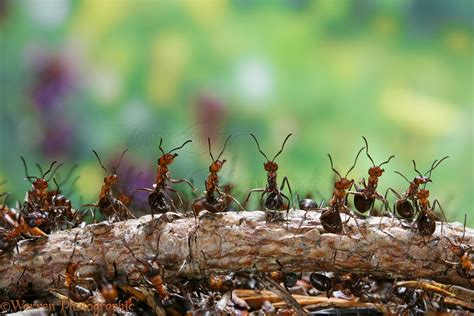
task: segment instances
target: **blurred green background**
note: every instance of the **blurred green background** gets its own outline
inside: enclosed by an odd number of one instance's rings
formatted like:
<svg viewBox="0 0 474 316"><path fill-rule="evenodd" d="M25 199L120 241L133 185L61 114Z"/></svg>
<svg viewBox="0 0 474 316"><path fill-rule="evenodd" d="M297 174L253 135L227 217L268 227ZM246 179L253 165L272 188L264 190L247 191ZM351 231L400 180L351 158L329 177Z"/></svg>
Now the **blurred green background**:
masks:
<svg viewBox="0 0 474 316"><path fill-rule="evenodd" d="M80 164L75 175L80 175L72 194L74 203L89 203L96 200L104 174L91 152L93 147L110 166L126 147L130 150L121 166L122 189L130 191L137 187L152 185L158 154L159 139L163 136L165 148L174 148L190 137L195 143L184 148L171 168L172 176L192 178L202 191L210 160L207 150L207 136L211 137L216 153L229 133L235 134L224 156L228 161L223 170L221 183L232 182L235 186L234 194L241 199L242 193L265 184L266 176L262 166L263 160L248 133L255 132L268 156L274 156L288 132L294 133L279 160L279 182L286 174L295 192L329 199L333 179L326 153L332 153L336 168L345 173L362 143L362 134L369 140L371 155L378 164L392 154L398 156L387 165L379 187L382 194L389 186L402 193L408 184L392 171L398 170L411 179L415 176L411 163L414 158L422 171L427 170L434 159L451 155L433 174L430 197L439 199L450 220L462 221L467 212L469 226L474 226L473 201L473 31L474 3L469 0L444 1L440 0L390 1L363 0L343 1L276 0L272 1L94 1L47 0L11 1L0 0L0 99L1 107L0 130L0 178L7 181L0 190L13 192L15 199L22 199L28 187L19 156L25 156L32 174L37 175L36 161L45 167L54 159L66 163L60 173L63 177L74 163ZM364 154L352 174L356 180L366 176L370 163ZM136 193L137 204L143 203L146 196Z"/></svg>

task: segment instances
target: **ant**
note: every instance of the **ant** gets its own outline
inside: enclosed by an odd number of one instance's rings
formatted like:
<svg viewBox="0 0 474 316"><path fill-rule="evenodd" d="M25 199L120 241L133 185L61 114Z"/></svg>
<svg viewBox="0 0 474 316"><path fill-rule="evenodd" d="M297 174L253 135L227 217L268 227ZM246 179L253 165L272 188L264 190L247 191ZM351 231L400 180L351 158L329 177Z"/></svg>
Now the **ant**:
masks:
<svg viewBox="0 0 474 316"><path fill-rule="evenodd" d="M113 196L112 188L118 181L117 171L119 167L123 157L128 150L128 148L122 152L118 164L112 167L112 172L110 173L104 165L103 165L99 156L95 150L92 150L98 161L103 170L109 174L104 178L104 182L99 195L99 199L97 203L90 204L86 204L83 206L89 206L98 207L101 212L109 219L111 223L111 219L116 217L120 220L124 220L130 218L136 218L125 205L119 200Z"/></svg>
<svg viewBox="0 0 474 316"><path fill-rule="evenodd" d="M283 284L286 290L288 290L296 285L299 278L297 274L293 272L289 272L285 271L283 266L277 259L276 261L277 263L280 267L280 269L269 273L270 278L271 278L276 281Z"/></svg>
<svg viewBox="0 0 474 316"><path fill-rule="evenodd" d="M40 207L42 211L47 211L48 207L48 183L54 175L57 170L63 165L61 164L57 165L55 169L53 170L54 165L57 164L57 161L53 161L50 166L48 170L42 174L40 178L28 175L28 170L26 162L24 158L21 155L20 158L23 163L26 177L32 185L33 190L27 192L26 201L36 206ZM50 173L51 173L50 177L47 179L44 178ZM35 181L31 181L32 178Z"/></svg>
<svg viewBox="0 0 474 316"><path fill-rule="evenodd" d="M370 285L363 281L358 275L354 273L344 274L342 277L337 275L333 277L328 277L323 274L312 272L309 279L315 289L321 292L326 292L328 299L332 292L337 290L342 291L343 294L348 295L360 296L370 288Z"/></svg>
<svg viewBox="0 0 474 316"><path fill-rule="evenodd" d="M161 303L164 307L168 307L174 304L173 300L164 283L164 271L162 266L158 264L157 259L159 253L159 249L157 249L157 253L152 259L142 260L137 258L132 250L126 242L123 239L122 241L124 245L130 252L135 260L143 266L144 270L140 272L144 280L157 292L161 299ZM157 241L158 247L160 238L158 237Z"/></svg>
<svg viewBox="0 0 474 316"><path fill-rule="evenodd" d="M429 182L432 182L431 178L431 174L434 169L443 161L449 157L448 155L440 160L435 160L432 164L431 168L423 175L417 169L415 160L412 160L413 166L415 171L418 175L410 182L399 170L394 172L398 174L404 178L409 184L408 188L403 195L398 194L394 189L390 188L387 191L385 195L385 200L390 190L397 198L394 204L394 210L403 218L408 219L412 219L414 215L414 207L419 210L416 197L420 187L420 185L425 185Z"/></svg>
<svg viewBox="0 0 474 316"><path fill-rule="evenodd" d="M470 253L472 246L464 246L463 243L465 234L467 215L465 214L464 220L464 224L463 233L461 238L457 244L453 243L448 237L443 237L451 244L450 249L453 253L459 260L458 262L444 261L447 263L456 267L456 272L462 277L466 278L472 287L472 283L471 279L474 278L474 265L471 258Z"/></svg>
<svg viewBox="0 0 474 316"><path fill-rule="evenodd" d="M387 204L387 200L376 191L378 184L379 179L382 175L385 170L381 167L396 156L392 155L385 161L378 165L375 164L372 158L369 153L368 148L368 143L365 137L362 137L365 143L366 154L368 158L369 158L373 165L369 168L368 172L369 176L367 185L364 177L360 183L364 188L359 188L355 182L354 184L356 191L354 192L347 192L354 195L354 204L357 210L361 213L365 213L373 208L374 203L376 199L381 201L385 205Z"/></svg>
<svg viewBox="0 0 474 316"><path fill-rule="evenodd" d="M287 141L292 134L291 133L287 136L283 142L281 149L277 153L271 161L270 161L266 155L261 149L257 139L253 133L250 134L255 141L257 145L258 150L263 156L266 160L263 165L264 169L267 173L267 183L266 188L262 188L252 189L249 193L245 201L246 204L250 197L253 192L262 192L260 200L263 205L263 200L266 194L265 204L264 204L267 209L272 210L276 210L280 209L283 205L283 198L287 200L288 203L286 211L287 213L287 219L289 214L290 204L293 204L293 197L291 188L287 176L283 177L283 179L280 187L278 187L277 180L277 175L278 165L275 160L283 151L285 145ZM291 201L282 191L284 188L285 184L287 184L290 193Z"/></svg>
<svg viewBox="0 0 474 316"><path fill-rule="evenodd" d="M360 153L366 148L362 147L357 154L353 164L344 177L334 168L332 158L330 154L327 154L330 160L331 168L339 178L339 179L335 181L333 195L329 202L329 206L323 209L323 211L320 217L320 221L325 231L338 234L342 233L343 227L340 212L343 212L349 216L355 218L352 214L351 210L346 206L346 191L351 189L351 188L354 183L354 179L350 180L347 178L350 172L354 169Z"/></svg>
<svg viewBox="0 0 474 316"><path fill-rule="evenodd" d="M78 272L79 264L72 261L75 254L78 233L75 234L73 250L67 265L65 274L59 274L58 281L61 277L65 279L64 284L68 289L68 297L76 302L84 302L90 299L93 295L93 291L88 288L80 286L87 283L92 283L97 288L95 280L92 278L84 278L80 277Z"/></svg>
<svg viewBox="0 0 474 316"><path fill-rule="evenodd" d="M193 192L196 190L192 183L185 179L171 179L170 173L168 168L174 161L178 154L173 152L182 148L193 140L188 140L181 145L165 153L162 147L162 143L163 139L161 137L159 145L159 148L162 154L158 160L157 174L155 184L153 185L153 189L146 188L136 189L139 191L143 191L150 192L148 198L149 205L151 209L152 216L153 218L155 212L162 213L166 213L171 211L171 208L178 210L169 194L169 191L176 193L181 205L184 205L181 197L177 191L169 186L166 182L177 183L185 182L192 188Z"/></svg>
<svg viewBox="0 0 474 316"><path fill-rule="evenodd" d="M205 182L206 194L205 196L197 199L193 202L192 206L195 217L197 217L201 211L206 210L212 213L216 213L225 211L228 205L226 197L228 197L234 201L242 210L245 210L234 197L227 193L220 192L219 179L218 175L227 159L219 160L222 155L223 154L227 144L232 135L229 135L226 140L222 149L216 159L213 156L211 149L211 145L210 138L208 138L209 153L212 160L212 162L209 168L209 176ZM216 192L218 196L215 195Z"/></svg>

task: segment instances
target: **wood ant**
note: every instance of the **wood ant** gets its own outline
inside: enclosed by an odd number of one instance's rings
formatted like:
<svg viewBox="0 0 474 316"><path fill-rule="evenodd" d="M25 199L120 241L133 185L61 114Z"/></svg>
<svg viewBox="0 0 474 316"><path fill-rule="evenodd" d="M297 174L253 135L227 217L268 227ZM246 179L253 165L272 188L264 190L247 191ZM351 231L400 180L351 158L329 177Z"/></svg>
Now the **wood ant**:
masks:
<svg viewBox="0 0 474 316"><path fill-rule="evenodd" d="M415 206L417 210L419 210L417 202L417 194L421 185L425 185L429 182L432 182L431 178L431 174L434 169L443 161L449 157L448 155L440 160L435 160L432 164L431 168L423 176L417 169L415 160L412 160L413 166L415 171L418 175L411 181L400 172L395 170L395 172L404 178L409 184L408 189L401 195L391 188L388 189L385 195L386 200L389 190L398 198L394 203L394 212L395 210L400 217L407 219L412 219L415 213L414 210Z"/></svg>
<svg viewBox="0 0 474 316"><path fill-rule="evenodd" d="M327 277L326 275L318 273L312 272L309 279L315 289L321 292L326 292L328 299L333 291L342 291L343 294L347 295L362 296L360 295L371 287L365 282L357 275L353 273L345 274L342 276Z"/></svg>
<svg viewBox="0 0 474 316"><path fill-rule="evenodd" d="M339 178L335 183L334 186L333 196L329 202L329 206L323 209L320 219L322 225L325 231L338 234L342 233L343 227L340 212L343 212L349 216L355 218L352 214L351 210L346 206L346 191L350 190L355 181L347 178L350 172L354 169L360 153L366 148L362 147L357 154L353 164L344 177L334 168L332 158L330 154L327 154L330 160L331 168Z"/></svg>
<svg viewBox="0 0 474 316"><path fill-rule="evenodd" d="M359 188L355 182L354 184L356 191L354 192L346 192L354 195L354 204L357 211L361 213L365 213L373 208L375 199L379 200L385 205L387 204L387 200L381 195L376 191L378 184L379 179L382 175L385 170L381 167L395 157L394 155L390 156L387 160L378 165L375 164L372 158L369 153L368 148L368 143L365 137L362 137L365 143L365 148L367 157L369 158L373 165L369 168L368 173L369 175L367 184L364 177L361 182L359 183L363 185L363 188Z"/></svg>
<svg viewBox="0 0 474 316"><path fill-rule="evenodd" d="M472 249L472 246L463 245L465 234L467 216L465 213L463 233L461 239L457 243L453 243L450 239L444 236L445 239L451 244L450 249L455 256L458 257L458 262L444 261L447 263L456 267L456 272L462 277L466 278L471 286L473 285L471 279L474 278L474 265L470 253Z"/></svg>
<svg viewBox="0 0 474 316"><path fill-rule="evenodd" d="M266 188L261 188L253 189L249 192L247 197L244 203L247 203L250 197L253 192L262 192L260 200L263 205L269 210L279 210L283 205L283 199L286 199L288 203L286 211L288 217L290 206L290 204L293 204L293 197L291 188L287 177L285 175L279 188L277 181L277 175L278 165L275 160L283 151L285 145L287 141L292 134L290 133L285 139L280 150L275 155L272 160L269 160L265 153L261 149L257 139L253 133L250 134L255 141L257 145L258 150L263 156L266 160L263 165L264 169L267 173L267 183ZM281 191L284 189L285 184L287 184L289 192L290 192L291 200ZM266 196L264 204L263 202L265 195Z"/></svg>
<svg viewBox="0 0 474 316"><path fill-rule="evenodd" d="M219 160L222 155L223 154L227 144L232 135L229 135L226 140L222 149L217 158L214 158L211 149L211 145L210 138L208 138L209 153L212 160L212 162L209 168L209 175L205 183L206 192L205 196L197 199L193 202L192 207L195 217L197 218L202 210L206 210L212 213L224 212L227 208L229 203L227 197L231 199L243 210L245 210L235 198L229 194L221 191L222 189L219 185L219 177L218 175L227 159Z"/></svg>
<svg viewBox="0 0 474 316"><path fill-rule="evenodd" d="M161 300L161 304L165 307L170 306L174 304L173 300L164 283L164 271L162 266L158 264L157 259L159 252L157 248L157 253L152 259L141 260L137 258L132 250L124 240L121 240L125 246L130 252L135 260L143 266L143 271L144 272L140 271L144 280L157 292ZM159 246L159 237L157 242Z"/></svg>
<svg viewBox="0 0 474 316"><path fill-rule="evenodd" d="M92 278L84 278L80 277L78 272L79 264L72 261L75 254L78 233L75 234L73 250L67 265L65 274L59 274L58 281L61 277L65 279L64 284L68 290L68 297L72 300L76 302L84 302L90 299L93 295L93 291L88 288L82 286L82 285L90 283L94 284L95 288L97 288L95 280Z"/></svg>
<svg viewBox="0 0 474 316"><path fill-rule="evenodd" d="M114 197L113 193L112 188L118 181L117 171L119 167L123 157L128 150L127 149L122 152L118 164L112 167L112 172L109 172L105 166L103 165L99 156L95 150L92 150L98 161L103 170L109 174L104 178L104 182L99 195L99 199L97 203L90 204L86 204L83 206L89 206L98 207L102 214L108 218L109 222L111 222L116 218L119 220L124 220L135 217L127 207L121 201Z"/></svg>
<svg viewBox="0 0 474 316"><path fill-rule="evenodd" d="M159 148L162 154L158 160L157 174L155 184L153 185L153 189L146 188L136 189L139 191L144 191L149 192L148 200L152 215L153 217L155 212L162 213L166 213L171 211L171 209L177 210L172 198L170 196L169 192L175 192L182 206L184 204L181 197L177 191L168 185L168 182L173 183L180 183L185 182L192 188L193 192L196 190L192 183L185 179L171 179L170 173L168 168L174 161L178 154L173 152L182 148L193 140L188 140L181 145L167 152L163 151L162 144L163 139L161 137L159 145Z"/></svg>
<svg viewBox="0 0 474 316"><path fill-rule="evenodd" d="M277 263L280 267L280 269L269 273L270 278L271 278L276 281L283 284L286 290L289 291L289 288L294 287L297 283L299 277L296 273L292 272L288 272L284 270L283 266L277 259L276 261Z"/></svg>

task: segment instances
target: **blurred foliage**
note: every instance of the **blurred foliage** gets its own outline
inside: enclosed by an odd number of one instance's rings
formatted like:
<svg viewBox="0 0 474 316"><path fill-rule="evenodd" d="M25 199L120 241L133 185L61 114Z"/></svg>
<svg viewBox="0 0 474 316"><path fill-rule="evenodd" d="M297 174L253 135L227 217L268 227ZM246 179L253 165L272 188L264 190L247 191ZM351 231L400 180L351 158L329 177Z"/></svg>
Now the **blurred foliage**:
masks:
<svg viewBox="0 0 474 316"><path fill-rule="evenodd" d="M207 136L211 137L217 151L226 135L236 134L224 156L229 160L222 172L225 182L235 183L236 195L265 184L266 178L262 165L263 158L247 133L253 132L259 137L264 150L273 156L289 131L294 133L279 160L281 177L287 175L294 190L302 195L311 193L318 199L329 198L333 179L326 153L332 153L336 167L345 173L362 143L362 134L368 138L372 155L378 163L394 153L397 157L386 168L380 184L380 193L390 186L398 191L406 190L407 182L392 172L397 169L409 178L415 177L410 160L415 159L421 170L427 170L434 159L447 155L452 156L435 171L430 189L432 198L438 198L444 206L449 219L461 221L467 212L470 226L474 226L473 205L473 5L471 0L444 1L440 0L386 1L367 0L187 1L94 1L46 0L12 1L0 0L1 101L0 140L3 149L0 158L0 177L8 180L0 191L11 191L18 200L28 188L19 157L26 156L32 174L36 174L34 163L48 164L55 159L66 163L62 176L73 163L80 164L73 201L93 202L97 196L104 175L90 149L95 149L111 164L125 147L131 150L121 168L127 176L128 190L152 184L160 137L164 138L165 148L171 148L192 137L194 144L183 149L171 170L174 176L191 178L202 189L210 160L207 150ZM369 160L363 155L352 175L357 179L366 176ZM137 180L135 176L141 169L146 173ZM144 200L143 193L136 193L138 200Z"/></svg>

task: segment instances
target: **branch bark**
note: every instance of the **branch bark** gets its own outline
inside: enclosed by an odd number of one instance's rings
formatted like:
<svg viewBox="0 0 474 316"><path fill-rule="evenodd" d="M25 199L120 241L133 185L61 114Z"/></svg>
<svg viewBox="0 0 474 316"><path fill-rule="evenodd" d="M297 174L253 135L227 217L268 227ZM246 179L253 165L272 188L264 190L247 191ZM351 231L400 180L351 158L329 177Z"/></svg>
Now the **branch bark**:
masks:
<svg viewBox="0 0 474 316"><path fill-rule="evenodd" d="M429 238L420 236L415 229L402 228L398 219L371 217L357 220L358 226L352 218L345 226L345 235L337 235L324 232L319 220L320 212L309 212L304 223L300 226L305 211L296 210L290 212L288 225L284 222L267 222L264 212L258 211L212 215L208 214L202 217L197 226L194 218L173 218L170 214L152 217L148 216L112 224L101 223L59 232L34 240L19 241L19 255L16 251L0 256L0 287L14 293L21 274L21 284L31 283L33 291L44 294L49 288L61 286L56 281L59 274L63 274L73 252L75 236L78 232L75 255L71 260L80 264L80 275L98 275L101 265L105 265L108 274L113 275L113 262L117 265L119 277L125 280L125 275L131 281L142 279L139 271L142 267L133 257L124 244L124 240L138 258L153 257L157 254L157 260L165 267L167 274L179 274L190 277L200 277L209 271L242 270L274 271L280 269L277 260L289 271L349 271L376 276L412 280L420 278L429 278L442 283L465 286L469 286L468 280L460 276L452 265L446 262L459 260L449 249L450 244L446 237L453 241L462 236L463 226L459 223L442 224L438 221L436 232ZM474 229L466 228L464 244L474 245Z"/></svg>

